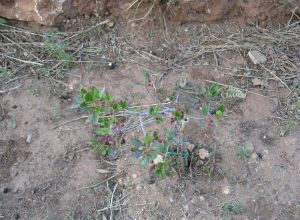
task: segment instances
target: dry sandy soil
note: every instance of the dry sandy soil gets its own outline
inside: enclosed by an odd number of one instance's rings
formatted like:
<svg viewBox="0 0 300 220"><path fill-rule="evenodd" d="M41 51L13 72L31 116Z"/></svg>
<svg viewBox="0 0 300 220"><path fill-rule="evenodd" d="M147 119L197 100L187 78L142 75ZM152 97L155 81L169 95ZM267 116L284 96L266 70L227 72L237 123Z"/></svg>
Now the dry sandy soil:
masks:
<svg viewBox="0 0 300 220"><path fill-rule="evenodd" d="M179 62L187 55L197 53L197 49L205 42L234 34L243 35L243 31L232 24L213 25L195 24L174 25L163 22L159 25L150 24L141 26L128 25L117 19L115 29L105 29L103 35L106 40L117 41L117 46L110 44L104 54L118 64L112 71L106 64L77 64L67 71L64 79L55 81L38 73L29 75L8 85L1 84L3 90L21 84L16 90L0 93L0 219L152 219L224 219L224 205L234 202L243 207L244 211L227 219L286 220L300 219L300 130L298 125L282 136L282 131L289 119L291 106L299 95L297 84L299 80L300 52L299 41L289 52L286 62L292 62L296 69L289 72L294 74L291 81L285 81L293 92L288 91L280 82L261 67L253 65L247 55L248 48L227 49L204 53L185 62ZM245 99L224 100L226 111L226 117L214 126L202 128L195 120L190 120L184 132L185 136L193 143L202 143L214 156L212 166L207 170L200 166L180 177L173 172L168 178L149 181L149 170L141 168L139 161L131 156L130 147L130 138L133 134L127 134L124 145L114 146L115 154L103 157L90 148L87 143L94 135L93 126L79 118L85 113L70 108L81 87L104 87L115 96L127 98L131 104L152 104L165 99L165 92L178 91L173 84L183 77L186 78L188 83L198 86L209 85L211 81L227 85L231 84L248 92ZM283 56L275 43L272 52L263 40L256 45L266 54L268 60L266 66L271 68L274 60L271 55ZM246 143L250 150L249 158L242 159L236 153ZM190 108L199 109L189 95L178 99ZM251 80L258 76L267 84L254 85ZM145 85L145 72L150 73L151 85ZM29 144L26 140L29 134L33 136ZM286 100L286 105L278 104L281 99ZM91 22L84 20L79 25ZM257 32L252 26L249 31ZM104 39L97 38L100 44ZM63 124L74 119L71 123ZM32 31L37 28L31 26Z"/></svg>

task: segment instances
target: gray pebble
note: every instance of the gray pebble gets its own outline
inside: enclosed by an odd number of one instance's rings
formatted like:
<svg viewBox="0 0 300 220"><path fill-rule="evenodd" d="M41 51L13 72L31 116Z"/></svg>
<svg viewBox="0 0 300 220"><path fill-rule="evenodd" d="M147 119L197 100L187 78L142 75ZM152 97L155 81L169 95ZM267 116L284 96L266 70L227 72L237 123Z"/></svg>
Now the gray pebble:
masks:
<svg viewBox="0 0 300 220"><path fill-rule="evenodd" d="M27 137L26 142L29 144L33 143L32 142L32 134L29 134Z"/></svg>

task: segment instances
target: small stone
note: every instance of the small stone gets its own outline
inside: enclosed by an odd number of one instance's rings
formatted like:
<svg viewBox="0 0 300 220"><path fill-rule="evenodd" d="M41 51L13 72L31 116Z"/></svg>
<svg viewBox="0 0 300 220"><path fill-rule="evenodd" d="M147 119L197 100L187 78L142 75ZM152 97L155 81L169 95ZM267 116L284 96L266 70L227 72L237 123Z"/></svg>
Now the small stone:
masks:
<svg viewBox="0 0 300 220"><path fill-rule="evenodd" d="M133 174L130 176L134 179L135 179L139 176L137 174Z"/></svg>
<svg viewBox="0 0 300 220"><path fill-rule="evenodd" d="M87 13L85 16L85 19L90 19L90 17Z"/></svg>
<svg viewBox="0 0 300 220"><path fill-rule="evenodd" d="M266 56L257 50L252 50L248 52L248 55L251 60L254 64L261 64L266 62L267 61Z"/></svg>
<svg viewBox="0 0 300 220"><path fill-rule="evenodd" d="M27 137L26 142L29 144L33 143L32 142L32 134L29 134Z"/></svg>
<svg viewBox="0 0 300 220"><path fill-rule="evenodd" d="M201 196L199 197L200 201L204 201L205 199L205 197L203 196Z"/></svg>
<svg viewBox="0 0 300 220"><path fill-rule="evenodd" d="M230 188L227 184L226 186L223 186L222 189L222 193L226 195L229 195L231 192Z"/></svg>
<svg viewBox="0 0 300 220"><path fill-rule="evenodd" d="M141 191L143 188L141 185L137 185L136 188L137 191Z"/></svg>
<svg viewBox="0 0 300 220"><path fill-rule="evenodd" d="M189 206L188 205L184 205L184 208L187 212L189 208Z"/></svg>
<svg viewBox="0 0 300 220"><path fill-rule="evenodd" d="M258 157L258 156L256 152L254 153L252 153L250 157L250 160L254 161L259 158Z"/></svg>
<svg viewBox="0 0 300 220"><path fill-rule="evenodd" d="M207 159L209 157L209 153L208 150L207 150L203 148L199 149L199 152L198 153L200 158L203 160Z"/></svg>
<svg viewBox="0 0 300 220"><path fill-rule="evenodd" d="M106 25L107 27L112 28L115 26L115 22L112 20L108 19Z"/></svg>
<svg viewBox="0 0 300 220"><path fill-rule="evenodd" d="M156 165L163 162L163 156L162 156L158 154L154 160L153 161L154 164Z"/></svg>
<svg viewBox="0 0 300 220"><path fill-rule="evenodd" d="M191 153L195 148L195 145L194 144L188 143L187 148Z"/></svg>

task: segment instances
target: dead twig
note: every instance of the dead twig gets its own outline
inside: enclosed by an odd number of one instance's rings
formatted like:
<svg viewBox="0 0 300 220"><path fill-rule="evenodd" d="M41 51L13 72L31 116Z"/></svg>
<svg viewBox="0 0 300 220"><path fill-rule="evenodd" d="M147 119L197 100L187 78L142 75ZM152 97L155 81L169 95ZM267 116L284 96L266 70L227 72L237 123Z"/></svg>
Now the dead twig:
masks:
<svg viewBox="0 0 300 220"><path fill-rule="evenodd" d="M15 87L4 90L0 90L0 94L4 94L5 93L10 92L19 88L24 84L20 84L22 85L19 85Z"/></svg>
<svg viewBox="0 0 300 220"><path fill-rule="evenodd" d="M81 117L68 121L63 123L59 125L54 127L53 130L57 129L58 128L68 124L79 120L88 118L88 116L81 116Z"/></svg>
<svg viewBox="0 0 300 220"><path fill-rule="evenodd" d="M113 179L122 173L123 170L121 170L121 171L117 173L103 181L97 183L93 185L88 186L77 189L78 191L86 189L89 189L97 187L106 182L112 179Z"/></svg>

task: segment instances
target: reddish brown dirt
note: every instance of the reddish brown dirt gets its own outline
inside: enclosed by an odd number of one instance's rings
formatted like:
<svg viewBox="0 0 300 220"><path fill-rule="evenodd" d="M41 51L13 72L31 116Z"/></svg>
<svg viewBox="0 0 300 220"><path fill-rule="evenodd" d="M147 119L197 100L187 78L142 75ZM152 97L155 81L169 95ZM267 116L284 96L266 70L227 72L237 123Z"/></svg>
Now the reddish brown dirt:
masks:
<svg viewBox="0 0 300 220"><path fill-rule="evenodd" d="M286 136L281 136L282 128L272 114L277 100L271 88L262 95L248 94L246 98L238 101L232 100L225 102L227 116L213 127L202 128L196 120L191 120L183 133L191 142L203 144L210 152L214 152L214 165L208 170L201 166L193 168L192 172L180 177L174 173L164 180L149 181L149 170L141 168L138 160L131 156L129 139L134 134L128 134L125 145L117 146L115 157L102 157L89 147L87 143L93 136L93 126L81 120L56 128L60 124L80 117L84 114L70 108L81 86L91 86L104 87L117 97L125 97L133 104L147 104L166 99L164 91L174 91L174 84L182 77L186 77L187 81L195 85L209 84L206 80L240 84L229 75L236 68L247 68L253 64L240 51L221 52L221 66L217 66L213 54L206 54L178 69L175 62L179 51L172 39L179 39L181 45L192 45L200 35L203 26L195 23L177 26L170 25L167 30L156 27L137 31L132 27L125 31L120 31L119 36L131 34L124 46L134 45L141 48L150 48L153 53L168 61L168 65L158 62L150 63L132 53L122 54L118 47L111 49L118 52L110 56L117 61L117 67L111 71L105 65L77 66L70 70L61 84L50 79L31 76L27 79L19 82L23 86L14 91L0 95L0 219L98 219L170 219L203 219L212 220L223 219L222 207L226 202L235 201L244 207L244 213L232 217L232 219L283 219L296 220L300 219L299 199L300 195L299 180L300 162L299 151L300 133L299 125ZM226 33L238 32L234 25L222 26L213 25L204 30L211 34ZM244 144L251 146L250 158L244 160L237 156L237 150ZM144 86L144 75L149 69L155 86ZM109 211L113 188L117 188L112 199L120 204L113 212ZM199 106L192 105L188 95L180 100L199 113ZM277 91L278 96L286 97L287 91L281 88ZM32 143L26 143L26 137L32 133ZM161 46L163 43L172 45L164 50ZM225 186L231 191L226 194L222 191ZM235 14L231 11L225 15L230 17ZM251 89L259 94L263 89L255 90ZM126 25L116 24L126 29ZM16 120L16 128L11 120ZM212 0L211 5L217 7ZM113 34L114 40L119 39Z"/></svg>

